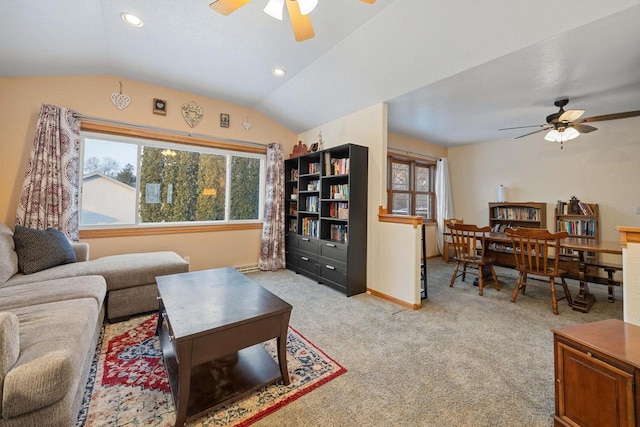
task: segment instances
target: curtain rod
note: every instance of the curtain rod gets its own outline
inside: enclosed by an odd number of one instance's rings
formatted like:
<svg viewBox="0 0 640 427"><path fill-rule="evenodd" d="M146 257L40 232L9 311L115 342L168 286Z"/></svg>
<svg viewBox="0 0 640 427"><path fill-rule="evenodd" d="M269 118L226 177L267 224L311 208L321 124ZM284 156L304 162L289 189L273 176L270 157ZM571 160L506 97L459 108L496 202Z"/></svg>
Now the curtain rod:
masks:
<svg viewBox="0 0 640 427"><path fill-rule="evenodd" d="M189 132L156 127L131 123L85 115L74 113L73 116L82 120L111 124L130 127L138 129L156 131L183 136L212 140L222 142L262 147L266 147L267 144L241 140L222 138L216 137L214 136Z"/></svg>
<svg viewBox="0 0 640 427"><path fill-rule="evenodd" d="M436 160L440 160L441 158L420 153L413 152L396 148L392 147L387 147L388 152L389 150L405 154L433 159Z"/></svg>

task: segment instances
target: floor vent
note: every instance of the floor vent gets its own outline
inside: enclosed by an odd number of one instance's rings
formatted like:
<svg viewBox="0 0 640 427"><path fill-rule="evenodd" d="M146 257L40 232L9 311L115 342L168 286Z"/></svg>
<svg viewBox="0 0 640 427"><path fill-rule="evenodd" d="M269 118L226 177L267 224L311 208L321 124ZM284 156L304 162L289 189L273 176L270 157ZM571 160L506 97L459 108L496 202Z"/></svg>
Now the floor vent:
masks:
<svg viewBox="0 0 640 427"><path fill-rule="evenodd" d="M233 267L240 272L243 273L255 272L260 271L257 264L253 264L255 265L235 266L237 267Z"/></svg>

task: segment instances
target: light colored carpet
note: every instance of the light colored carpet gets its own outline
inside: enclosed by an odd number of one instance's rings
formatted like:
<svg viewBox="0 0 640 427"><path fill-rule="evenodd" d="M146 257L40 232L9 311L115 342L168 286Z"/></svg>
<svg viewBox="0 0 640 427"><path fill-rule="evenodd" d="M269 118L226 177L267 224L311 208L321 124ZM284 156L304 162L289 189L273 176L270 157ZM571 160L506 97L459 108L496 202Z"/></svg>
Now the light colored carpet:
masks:
<svg viewBox="0 0 640 427"><path fill-rule="evenodd" d="M560 315L553 315L548 290L530 289L514 303L509 302L516 278L514 269L496 268L501 284L500 292L488 285L482 298L471 284L474 276L468 276L466 284L459 279L452 289L448 285L455 264L446 264L439 257L428 260L428 297L421 310L410 310L367 294L350 297L289 271L250 273L249 277L293 305L291 325L347 369L347 373L281 409L254 425L264 426L552 426L550 415L554 412L553 351L552 328L610 318L622 318L622 300L608 303L606 286L590 285L598 301L587 314L571 310L563 299L559 304ZM578 282L568 281L573 296L578 293ZM616 289L616 297L621 298L620 289Z"/></svg>

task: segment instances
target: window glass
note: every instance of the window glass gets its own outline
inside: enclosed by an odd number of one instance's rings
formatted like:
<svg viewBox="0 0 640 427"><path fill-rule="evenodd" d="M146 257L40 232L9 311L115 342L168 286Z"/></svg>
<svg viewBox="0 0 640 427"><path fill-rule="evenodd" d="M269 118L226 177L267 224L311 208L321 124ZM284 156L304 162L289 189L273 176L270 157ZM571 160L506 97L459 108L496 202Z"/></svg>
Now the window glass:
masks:
<svg viewBox="0 0 640 427"><path fill-rule="evenodd" d="M401 215L409 215L411 211L411 207L410 194L408 193L394 193L393 196L392 210L392 214Z"/></svg>
<svg viewBox="0 0 640 427"><path fill-rule="evenodd" d="M432 207L431 198L431 194L416 194L416 204L415 215L421 216L428 219L432 218L431 205Z"/></svg>
<svg viewBox="0 0 640 427"><path fill-rule="evenodd" d="M96 137L92 134L83 138L83 168L81 206L81 226L109 226L249 220L260 220L263 188L265 155L235 152L199 147L104 135Z"/></svg>
<svg viewBox="0 0 640 427"><path fill-rule="evenodd" d="M84 153L80 225L130 225L136 223L136 211L135 206L137 198L136 188L137 154L137 145L88 138L84 138ZM154 187L148 194L154 194L159 203L160 198L159 187Z"/></svg>
<svg viewBox="0 0 640 427"><path fill-rule="evenodd" d="M388 161L389 167L388 204L391 214L402 215L422 216L426 221L435 221L434 210L435 199L433 178L435 171L435 164L419 161L409 158L399 158L395 156L389 156Z"/></svg>
<svg viewBox="0 0 640 427"><path fill-rule="evenodd" d="M408 191L410 183L410 165L403 163L393 162L391 174L392 178L392 190Z"/></svg>
<svg viewBox="0 0 640 427"><path fill-rule="evenodd" d="M415 168L415 176L416 174L415 183L415 192L430 192L430 168L428 167L416 165Z"/></svg>
<svg viewBox="0 0 640 427"><path fill-rule="evenodd" d="M231 166L231 194L237 195L231 199L230 208L230 219L235 220L241 220L258 218L259 210L260 168L259 159L238 157L233 155Z"/></svg>

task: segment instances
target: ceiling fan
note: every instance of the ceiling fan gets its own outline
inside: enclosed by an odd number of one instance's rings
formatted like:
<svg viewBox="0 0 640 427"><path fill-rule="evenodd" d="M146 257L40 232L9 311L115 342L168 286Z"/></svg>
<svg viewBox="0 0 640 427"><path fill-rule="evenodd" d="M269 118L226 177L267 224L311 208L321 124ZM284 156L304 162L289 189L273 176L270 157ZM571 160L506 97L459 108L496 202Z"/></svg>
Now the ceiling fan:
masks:
<svg viewBox="0 0 640 427"><path fill-rule="evenodd" d="M298 42L313 38L315 34L308 14L316 7L318 0L269 0L268 5L264 8L264 12L277 19L282 20L284 5L286 3L287 8L295 38ZM215 0L209 5L213 10L223 15L228 15L246 4L252 0ZM377 0L359 0L366 3L373 4Z"/></svg>
<svg viewBox="0 0 640 427"><path fill-rule="evenodd" d="M561 142L561 148L563 142L577 138L582 133L588 133L597 130L596 127L585 124L585 123L620 119L640 116L640 110L616 113L590 117L586 118L580 118L586 110L564 110L564 108L569 102L568 98L560 98L554 102L554 106L559 107L559 112L547 116L545 124L497 129L504 130L520 129L532 127L539 127L540 129L513 138L518 139L536 133L549 130L544 139L551 142Z"/></svg>

